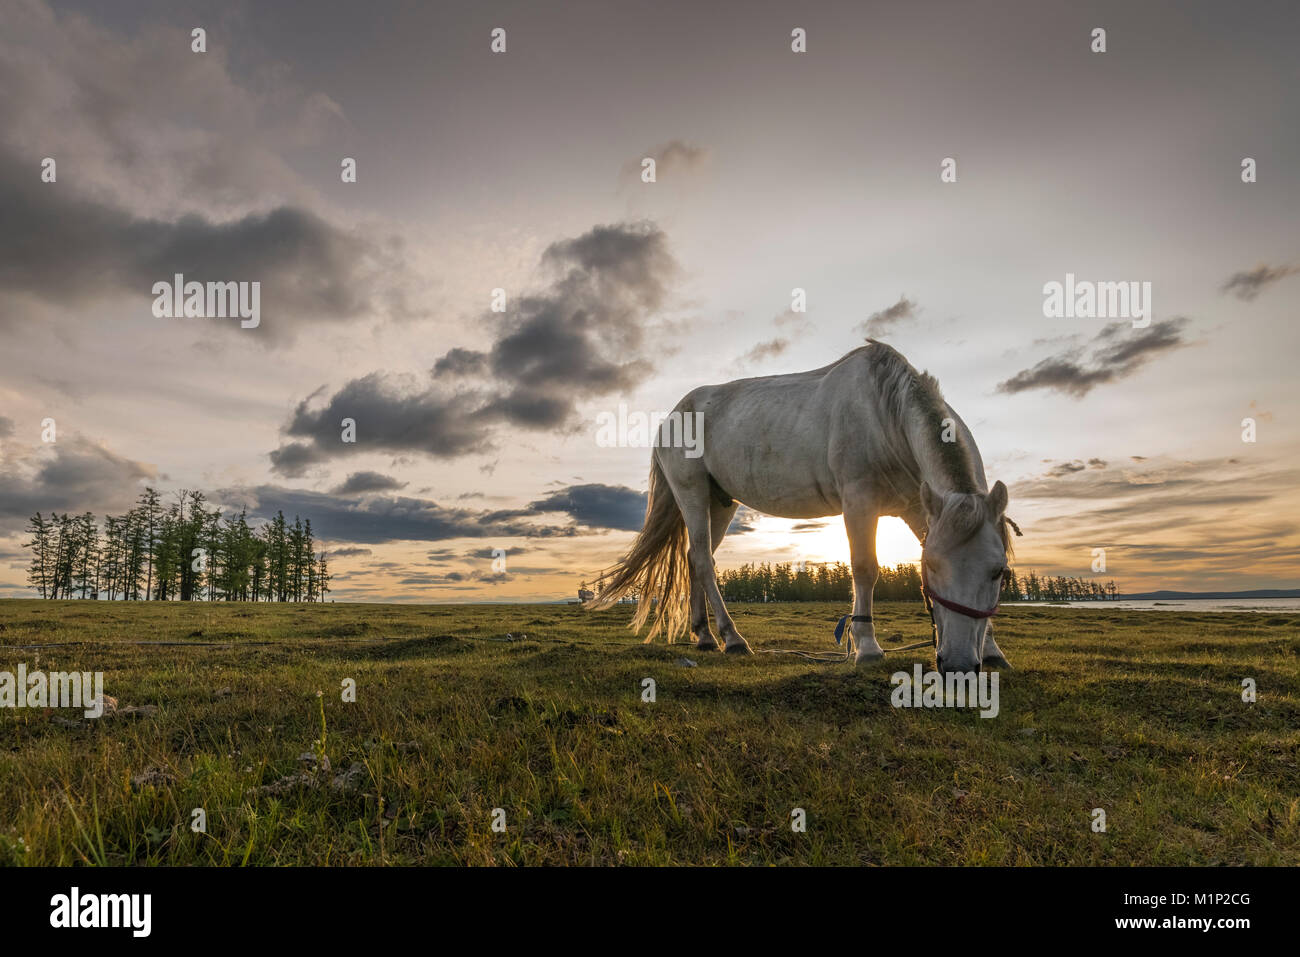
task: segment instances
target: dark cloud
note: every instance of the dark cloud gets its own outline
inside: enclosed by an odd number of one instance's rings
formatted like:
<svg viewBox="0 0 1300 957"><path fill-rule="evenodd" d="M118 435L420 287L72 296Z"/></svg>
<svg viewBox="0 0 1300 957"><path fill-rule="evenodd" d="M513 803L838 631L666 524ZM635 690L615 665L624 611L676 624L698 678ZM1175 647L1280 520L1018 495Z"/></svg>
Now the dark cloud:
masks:
<svg viewBox="0 0 1300 957"><path fill-rule="evenodd" d="M495 341L485 353L456 347L434 362L433 383L405 387L376 372L350 382L318 408L310 398L300 403L283 433L291 441L271 453L273 471L289 477L301 476L310 465L363 450L414 451L447 459L491 450L493 428L504 425L539 431L561 429L574 417L578 400L631 390L650 374L653 365L641 354L646 319L663 305L677 267L668 252L665 235L648 223L596 227L579 237L554 243L543 252L542 263L556 278L544 292L517 298L505 318L488 312L482 321L497 323ZM340 441L342 418L356 419L357 443ZM440 381L471 375L482 380L468 386L445 385Z"/></svg>
<svg viewBox="0 0 1300 957"><path fill-rule="evenodd" d="M1266 287L1287 277L1300 273L1300 267L1296 265L1276 267L1261 264L1252 270L1236 272L1222 285L1221 291L1226 294L1232 294L1244 301L1254 300Z"/></svg>
<svg viewBox="0 0 1300 957"><path fill-rule="evenodd" d="M489 546L470 550L464 553L462 557L489 560L499 557L493 552L498 551L504 551L507 557L518 555L523 553L528 550L519 546L497 549Z"/></svg>
<svg viewBox="0 0 1300 957"><path fill-rule="evenodd" d="M859 330L868 337L876 337L887 332L893 327L915 317L917 313L916 303L910 300L906 296L902 296L897 302L886 309L874 313L859 325Z"/></svg>
<svg viewBox="0 0 1300 957"><path fill-rule="evenodd" d="M485 353L479 352L457 347L451 350L436 361L432 371L435 376L443 375L450 376L463 376L484 373L487 368L487 357Z"/></svg>
<svg viewBox="0 0 1300 957"><path fill-rule="evenodd" d="M300 477L305 474L309 466L325 461L326 456L316 450L314 446L304 443L290 443L270 452L271 470L287 477Z"/></svg>
<svg viewBox="0 0 1300 957"><path fill-rule="evenodd" d="M1078 459L1068 462L1060 462L1047 471L1046 476L1051 477L1059 477L1083 471L1087 468L1098 469L1105 469L1109 463L1099 458L1093 457L1084 462Z"/></svg>
<svg viewBox="0 0 1300 957"><path fill-rule="evenodd" d="M1146 329L1132 330L1131 336L1124 332L1132 327L1122 323L1110 324L1103 328L1090 344L1091 356L1083 357L1078 349L1046 359L998 384L997 392L1012 394L1035 389L1050 389L1079 398L1086 395L1097 386L1117 381L1133 374L1157 355L1188 345L1182 333L1188 321L1184 316L1152 323Z"/></svg>
<svg viewBox="0 0 1300 957"><path fill-rule="evenodd" d="M408 483L400 482L395 478L372 471L363 471L350 474L343 483L332 490L334 494L343 495L383 491L395 491L406 487Z"/></svg>
<svg viewBox="0 0 1300 957"><path fill-rule="evenodd" d="M62 181L49 185L5 155L0 153L0 209L5 210L5 228L0 231L0 291L29 294L61 306L89 302L105 295L138 295L142 314L152 317L153 284L182 274L185 281L260 281L260 326L241 330L238 321L215 319L156 319L157 323L200 322L235 329L264 343L284 344L293 338L298 323L347 319L365 314L410 315L403 293L390 281L405 269L391 248L340 229L305 209L283 207L221 223L192 212L174 220L139 218L123 209L82 197Z"/></svg>
<svg viewBox="0 0 1300 957"><path fill-rule="evenodd" d="M1076 460L1072 462L1065 462L1059 463L1047 472L1047 475L1051 477L1058 477L1085 470L1086 466L1081 462Z"/></svg>
<svg viewBox="0 0 1300 957"><path fill-rule="evenodd" d="M425 499L373 496L353 497L268 485L252 488L225 489L215 493L215 499L235 508L247 504L251 516L269 520L278 512L309 517L318 536L324 540L369 544L377 544L394 541L437 541L460 538L510 538L567 537L577 534L576 528L551 526L518 520L524 515L496 513L446 507Z"/></svg>
<svg viewBox="0 0 1300 957"><path fill-rule="evenodd" d="M4 416L0 416L0 438L8 437L13 435L15 431L15 424L12 419Z"/></svg>
<svg viewBox="0 0 1300 957"><path fill-rule="evenodd" d="M612 486L593 483L567 487L529 504L528 510L539 513L560 512L570 515L577 524L588 527L639 532L645 519L646 494L623 486Z"/></svg>
<svg viewBox="0 0 1300 957"><path fill-rule="evenodd" d="M727 535L734 535L743 534L755 531L757 521L761 514L748 506L740 505L727 530Z"/></svg>
<svg viewBox="0 0 1300 957"><path fill-rule="evenodd" d="M371 549L362 547L346 547L328 551L329 557L334 558L371 556L373 553Z"/></svg>
<svg viewBox="0 0 1300 957"><path fill-rule="evenodd" d="M433 586L471 582L490 584L506 583L512 580L519 572L494 572L478 570L471 570L466 572L452 571L441 573L415 573L399 580L398 584L422 586Z"/></svg>
<svg viewBox="0 0 1300 957"><path fill-rule="evenodd" d="M788 349L789 341L783 338L776 338L769 341L759 343L749 350L740 358L739 362L744 365L755 364L770 358L774 358L781 355Z"/></svg>
<svg viewBox="0 0 1300 957"><path fill-rule="evenodd" d="M58 438L47 455L41 455L33 471L10 461L0 466L0 532L19 530L36 511L79 513L89 510L98 513L129 510L141 489L141 482L155 480L158 472L153 466L123 457L102 446L76 435Z"/></svg>
<svg viewBox="0 0 1300 957"><path fill-rule="evenodd" d="M469 396L443 392L435 387L424 390L405 388L375 372L362 378L351 380L321 407L311 408L311 398L301 401L283 432L294 440L269 453L273 471L290 478L302 476L309 466L340 456L371 451L399 452L418 451L434 457L451 458L490 448L480 415L474 413ZM355 442L343 442L343 421L350 417L356 424Z"/></svg>

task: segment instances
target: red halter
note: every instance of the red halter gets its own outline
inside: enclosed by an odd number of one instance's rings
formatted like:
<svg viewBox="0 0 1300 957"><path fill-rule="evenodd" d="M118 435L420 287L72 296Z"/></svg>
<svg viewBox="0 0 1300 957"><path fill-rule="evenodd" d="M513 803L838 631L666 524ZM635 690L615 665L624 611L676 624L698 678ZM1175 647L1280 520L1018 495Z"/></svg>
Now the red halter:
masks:
<svg viewBox="0 0 1300 957"><path fill-rule="evenodd" d="M997 614L1001 603L995 605L992 609L984 610L975 609L943 598L930 588L926 576L924 557L921 562L921 568L920 572L924 595L928 598L948 609L973 619L987 619Z"/></svg>

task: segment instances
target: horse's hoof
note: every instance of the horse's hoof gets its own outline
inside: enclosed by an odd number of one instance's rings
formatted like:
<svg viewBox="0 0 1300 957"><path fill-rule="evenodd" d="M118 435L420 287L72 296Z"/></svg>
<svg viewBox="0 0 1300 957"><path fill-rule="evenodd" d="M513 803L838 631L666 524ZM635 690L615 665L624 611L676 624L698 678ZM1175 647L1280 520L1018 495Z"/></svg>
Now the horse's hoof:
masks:
<svg viewBox="0 0 1300 957"><path fill-rule="evenodd" d="M885 657L884 652L880 651L875 653L869 652L857 655L854 662L855 667L860 667L876 665L884 661Z"/></svg>
<svg viewBox="0 0 1300 957"><path fill-rule="evenodd" d="M738 639L737 641L726 645L725 650L725 654L732 654L753 655L752 650L744 639Z"/></svg>
<svg viewBox="0 0 1300 957"><path fill-rule="evenodd" d="M715 639L711 637L706 640L700 640L696 645L696 649L703 651L716 651L720 649Z"/></svg>

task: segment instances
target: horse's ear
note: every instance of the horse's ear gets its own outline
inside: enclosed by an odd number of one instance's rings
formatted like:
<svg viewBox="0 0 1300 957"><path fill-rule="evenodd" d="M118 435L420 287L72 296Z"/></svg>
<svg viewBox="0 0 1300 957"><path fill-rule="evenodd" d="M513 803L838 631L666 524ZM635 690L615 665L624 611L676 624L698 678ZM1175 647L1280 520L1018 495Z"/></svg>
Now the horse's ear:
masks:
<svg viewBox="0 0 1300 957"><path fill-rule="evenodd" d="M927 519L936 519L942 511L944 499L936 492L923 480L920 485L920 500Z"/></svg>
<svg viewBox="0 0 1300 957"><path fill-rule="evenodd" d="M988 494L988 502L990 510L994 516L1001 517L1005 512L1008 502L1008 491L1003 482L999 480L994 485Z"/></svg>

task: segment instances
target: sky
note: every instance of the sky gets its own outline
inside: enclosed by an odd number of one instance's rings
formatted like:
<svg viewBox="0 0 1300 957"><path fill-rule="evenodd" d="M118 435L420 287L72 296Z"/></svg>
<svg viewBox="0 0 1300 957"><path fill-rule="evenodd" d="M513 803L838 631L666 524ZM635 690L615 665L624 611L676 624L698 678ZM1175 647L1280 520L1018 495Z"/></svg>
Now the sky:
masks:
<svg viewBox="0 0 1300 957"><path fill-rule="evenodd" d="M933 374L976 438L989 478L1009 485L1019 569L1092 578L1097 547L1120 591L1300 588L1300 430L1295 419L1300 275L1300 12L1290 3L331 3L0 3L0 597L28 596L23 527L34 512L125 512L143 488L199 489L226 509L309 518L331 557L333 599L361 601L523 601L568 598L625 550L642 521L650 450L600 441L602 415L664 412L697 385L822 367L874 336ZM743 511L717 562L847 561L841 520L788 521ZM185 280L260 282L260 320L155 316L155 283ZM1044 286L1067 279L1150 284L1150 314L1143 320L1046 316ZM878 544L883 564L916 560L920 547L898 520L883 520ZM356 442L341 441L343 418L356 421Z"/></svg>

